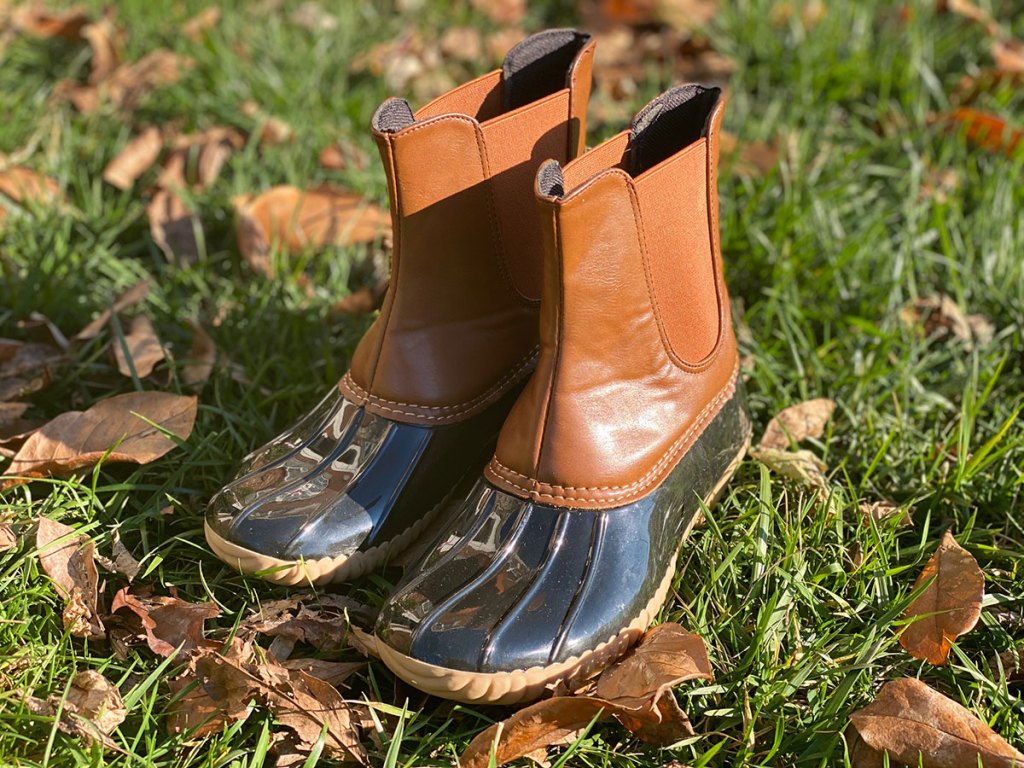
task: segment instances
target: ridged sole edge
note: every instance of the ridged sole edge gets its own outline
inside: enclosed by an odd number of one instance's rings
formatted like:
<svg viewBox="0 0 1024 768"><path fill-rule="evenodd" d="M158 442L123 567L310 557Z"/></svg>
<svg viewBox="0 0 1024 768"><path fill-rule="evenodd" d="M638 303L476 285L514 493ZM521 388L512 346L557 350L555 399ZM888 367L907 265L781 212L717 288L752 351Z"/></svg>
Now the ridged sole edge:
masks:
<svg viewBox="0 0 1024 768"><path fill-rule="evenodd" d="M473 672L443 667L416 660L392 648L379 638L375 638L378 655L393 673L409 684L429 694L466 703L504 705L524 703L539 698L547 687L564 680L584 679L608 665L627 651L650 625L666 601L674 577L679 550L696 525L704 518L699 509L680 538L679 545L655 594L642 611L624 628L604 642L580 655L555 664L521 670L491 673ZM749 449L750 437L748 433L743 446L704 501L704 506L709 509L718 501Z"/></svg>
<svg viewBox="0 0 1024 768"><path fill-rule="evenodd" d="M432 518L439 505L422 518L395 537L379 545L349 556L328 557L312 560L287 560L259 553L229 541L213 530L208 522L204 520L204 532L209 547L218 558L241 573L257 576L272 583L289 586L305 583L320 586L356 579L379 567L391 557L408 547Z"/></svg>

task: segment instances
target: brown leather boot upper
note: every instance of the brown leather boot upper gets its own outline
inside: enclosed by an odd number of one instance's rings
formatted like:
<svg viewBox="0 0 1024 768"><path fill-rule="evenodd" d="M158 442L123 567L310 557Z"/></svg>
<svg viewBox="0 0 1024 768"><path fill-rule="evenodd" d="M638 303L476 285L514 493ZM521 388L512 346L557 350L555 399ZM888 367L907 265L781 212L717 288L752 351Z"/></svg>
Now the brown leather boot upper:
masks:
<svg viewBox="0 0 1024 768"><path fill-rule="evenodd" d="M663 94L638 115L631 131L623 132L563 168L547 162L537 176L537 197L543 218L546 253L540 323L541 349L536 371L508 417L485 477L504 491L551 505L584 508L612 508L640 499L661 483L736 387L738 359L721 262L716 188L719 132L724 103L719 90L686 85Z"/></svg>
<svg viewBox="0 0 1024 768"><path fill-rule="evenodd" d="M537 310L541 287L541 229L536 218L533 185L536 168L547 157L568 161L582 151L594 45L589 36L572 30L551 30L528 38L508 54L503 68L446 93L413 114L406 102L394 98L383 103L374 116L373 129L387 176L394 235L391 281L380 314L355 350L350 370L338 385L346 398L369 411L402 423L436 425L461 420L486 408L530 373L537 356Z"/></svg>

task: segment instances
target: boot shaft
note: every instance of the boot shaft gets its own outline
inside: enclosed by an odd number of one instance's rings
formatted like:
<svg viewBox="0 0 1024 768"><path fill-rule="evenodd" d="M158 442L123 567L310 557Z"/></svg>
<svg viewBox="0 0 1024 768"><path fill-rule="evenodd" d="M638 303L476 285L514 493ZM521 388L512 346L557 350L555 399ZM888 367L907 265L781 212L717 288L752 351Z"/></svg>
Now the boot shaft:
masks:
<svg viewBox="0 0 1024 768"><path fill-rule="evenodd" d="M553 30L530 37L510 52L502 68L439 97L414 114L404 100L388 99L374 115L373 128L387 177L395 238L391 282L380 315L359 345L341 388L353 401L394 420L433 425L460 420L488 407L530 372L537 350L537 303L540 293L540 229L535 215L532 188L536 164L549 157L571 160L583 147L593 45L588 36L571 30Z"/></svg>
<svg viewBox="0 0 1024 768"><path fill-rule="evenodd" d="M639 113L631 128L566 166L546 162L537 175L537 198L544 227L546 252L541 317L541 349L536 372L507 420L486 476L505 491L553 505L595 508L616 506L637 500L663 480L734 387L737 357L721 263L716 183L719 129L723 106L719 90L686 85L662 95Z"/></svg>

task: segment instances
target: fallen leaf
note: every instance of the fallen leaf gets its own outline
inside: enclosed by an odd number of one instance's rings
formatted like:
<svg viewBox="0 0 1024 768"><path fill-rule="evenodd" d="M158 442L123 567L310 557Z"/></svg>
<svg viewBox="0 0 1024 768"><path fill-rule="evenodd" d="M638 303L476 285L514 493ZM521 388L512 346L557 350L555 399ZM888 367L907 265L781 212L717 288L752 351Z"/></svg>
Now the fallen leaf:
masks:
<svg viewBox="0 0 1024 768"><path fill-rule="evenodd" d="M109 103L116 109L127 112L133 110L142 99L155 89L176 83L181 77L184 71L192 67L192 61L166 49L155 49L135 62L122 64L99 83L68 88L66 95L80 112L88 114L94 111L103 103Z"/></svg>
<svg viewBox="0 0 1024 768"><path fill-rule="evenodd" d="M357 170L365 170L369 163L369 158L365 152L354 144L344 141L338 141L329 145L322 150L318 158L318 162L321 167L330 170L343 170L351 168Z"/></svg>
<svg viewBox="0 0 1024 768"><path fill-rule="evenodd" d="M374 618L372 611L366 606L344 596L331 594L300 594L289 598L264 602L259 612L244 619L241 624L242 628L271 637L285 637L311 646L319 650L339 650L346 645L350 631L350 621L372 627Z"/></svg>
<svg viewBox="0 0 1024 768"><path fill-rule="evenodd" d="M291 142L295 136L294 129L282 119L267 114L255 102L247 101L241 105L240 110L242 114L255 120L258 124L258 133L261 146L270 146Z"/></svg>
<svg viewBox="0 0 1024 768"><path fill-rule="evenodd" d="M323 736L325 754L343 760L366 764L368 760L345 700L333 686L300 670L289 676L291 690L282 695L275 692L268 694L268 705L278 722L292 730L298 738L300 748L310 752Z"/></svg>
<svg viewBox="0 0 1024 768"><path fill-rule="evenodd" d="M129 333L125 334L123 342L115 337L113 344L113 350L119 371L122 375L131 378L133 369L138 378L145 378L151 374L156 364L165 359L165 352L149 318L145 315L137 315L132 321Z"/></svg>
<svg viewBox="0 0 1024 768"><path fill-rule="evenodd" d="M6 339L0 339L0 402L5 402L45 388L53 381L57 371L68 359L63 351L46 344L29 343Z"/></svg>
<svg viewBox="0 0 1024 768"><path fill-rule="evenodd" d="M81 35L88 43L92 51L91 67L89 78L89 83L94 85L99 83L112 75L119 65L121 60L117 41L119 33L113 22L108 18L104 18L96 22L86 25L81 31Z"/></svg>
<svg viewBox="0 0 1024 768"><path fill-rule="evenodd" d="M570 743L593 721L606 719L612 715L607 702L585 697L556 697L542 700L515 712L511 717L488 728L475 737L461 755L459 762L460 768L487 768L492 765L497 767L546 747L558 744ZM493 754L494 763L490 762Z"/></svg>
<svg viewBox="0 0 1024 768"><path fill-rule="evenodd" d="M201 389L208 380L215 366L218 354L217 348L213 340L198 321L193 319L190 323L193 333L193 340L186 358L181 364L179 372L182 383L193 389Z"/></svg>
<svg viewBox="0 0 1024 768"><path fill-rule="evenodd" d="M340 314L350 316L362 316L373 312L381 307L389 283L385 280L383 283L372 288L365 286L354 291L333 304L330 308L331 314Z"/></svg>
<svg viewBox="0 0 1024 768"><path fill-rule="evenodd" d="M921 766L925 768L955 768L983 765L987 768L1008 768L1024 764L1024 754L1014 749L989 727L968 710L912 677L885 683L874 702L851 715L850 720L868 747L887 753L893 763Z"/></svg>
<svg viewBox="0 0 1024 768"><path fill-rule="evenodd" d="M162 189L156 192L147 207L147 215L153 240L169 262L190 265L197 262L200 254L199 239L202 235L202 224L191 208L174 191Z"/></svg>
<svg viewBox="0 0 1024 768"><path fill-rule="evenodd" d="M330 32L336 30L339 24L337 17L329 13L319 4L312 0L308 0L300 5L297 9L290 14L289 18L292 23L305 29L310 32Z"/></svg>
<svg viewBox="0 0 1024 768"><path fill-rule="evenodd" d="M204 131L177 136L171 143L171 150L156 185L169 191L187 187L197 190L205 189L217 179L225 163L232 153L245 145L245 139L241 132L234 128L223 126L215 126Z"/></svg>
<svg viewBox="0 0 1024 768"><path fill-rule="evenodd" d="M302 658L281 661L280 666L291 671L302 671L332 685L338 685L357 672L364 670L367 666L366 662L335 662L312 658Z"/></svg>
<svg viewBox="0 0 1024 768"><path fill-rule="evenodd" d="M16 204L23 206L30 204L39 205L52 205L60 201L61 195L59 185L52 179L25 168L16 166L0 171L0 194ZM0 221L8 215L8 208L0 204Z"/></svg>
<svg viewBox="0 0 1024 768"><path fill-rule="evenodd" d="M153 652L165 658L179 654L183 659L197 649L217 649L221 644L204 639L205 620L220 616L220 609L213 602L191 603L171 596L141 596L132 594L126 586L116 594L111 605L111 612L115 613L125 608L133 612L141 621L148 645Z"/></svg>
<svg viewBox="0 0 1024 768"><path fill-rule="evenodd" d="M963 344L964 348L970 351L977 345L985 345L993 338L995 330L990 321L983 316L978 314L966 315L952 298L944 294L921 297L911 302L900 310L900 320L906 326L912 328L920 328L928 339L936 339L952 336Z"/></svg>
<svg viewBox="0 0 1024 768"><path fill-rule="evenodd" d="M470 63L474 63L480 60L483 54L483 40L480 33L476 28L469 26L454 26L447 29L439 43L441 51L448 59Z"/></svg>
<svg viewBox="0 0 1024 768"><path fill-rule="evenodd" d="M1009 125L1005 119L999 115L965 106L961 106L955 109L944 118L955 130L962 130L968 141L976 146L990 152L1014 156L1024 136L1024 130Z"/></svg>
<svg viewBox="0 0 1024 768"><path fill-rule="evenodd" d="M504 25L516 25L523 21L526 13L527 5L526 0L471 0L471 4L474 8L483 13L496 23Z"/></svg>
<svg viewBox="0 0 1024 768"><path fill-rule="evenodd" d="M723 158L731 160L733 170L737 175L750 178L762 177L768 174L777 166L779 158L779 149L777 143L771 144L761 141L741 142L737 136L726 131L720 131L720 150Z"/></svg>
<svg viewBox="0 0 1024 768"><path fill-rule="evenodd" d="M150 281L144 280L129 287L116 296L109 307L105 309L73 338L78 341L85 341L95 338L106 327L114 313L120 312L132 306L145 298L150 288Z"/></svg>
<svg viewBox="0 0 1024 768"><path fill-rule="evenodd" d="M598 680L596 691L598 698L613 700L618 706L638 709L658 700L673 687L685 681L695 679L714 680L704 640L698 635L688 632L676 623L664 623L648 631L630 654L605 671Z"/></svg>
<svg viewBox="0 0 1024 768"><path fill-rule="evenodd" d="M390 216L377 206L346 190L325 186L303 191L291 186L277 186L253 199L236 198L235 203L238 214L237 239L243 256L256 270L271 275L270 252L273 245L278 245L289 253L332 245L342 246L370 242L382 236L390 225Z"/></svg>
<svg viewBox="0 0 1024 768"><path fill-rule="evenodd" d="M211 6L204 9L185 22L182 27L182 33L187 37L194 41L200 39L203 35L216 27L220 22L222 15L221 9L216 6Z"/></svg>
<svg viewBox="0 0 1024 768"><path fill-rule="evenodd" d="M98 594L98 574L94 559L94 545L89 537L76 533L73 528L47 518L39 518L35 544L39 554L40 565L52 581L58 593L65 602L64 626L73 636L97 639L104 637L104 627L97 610Z"/></svg>
<svg viewBox="0 0 1024 768"><path fill-rule="evenodd" d="M250 703L255 697L259 687L258 682L240 666L253 656L252 645L234 636L223 654L209 653L192 658L187 669L182 675L168 683L173 696L169 709L168 730L173 734L188 732L191 738L199 738L222 731L225 725L246 720L250 712Z"/></svg>
<svg viewBox="0 0 1024 768"><path fill-rule="evenodd" d="M150 125L128 142L122 150L108 163L103 172L103 179L115 187L124 190L130 189L138 178L156 162L163 147L163 139L160 129Z"/></svg>
<svg viewBox="0 0 1024 768"><path fill-rule="evenodd" d="M936 665L944 664L948 658L952 642L975 627L981 613L981 605L984 595L984 576L975 559L969 552L958 545L951 532L947 531L936 551L926 564L915 585L915 590L925 587L923 591L907 608L903 616L913 620L900 635L900 644L914 657Z"/></svg>
<svg viewBox="0 0 1024 768"><path fill-rule="evenodd" d="M820 438L836 407L836 403L832 399L820 398L807 401L788 407L775 416L769 423L759 442L759 449L787 449L793 444L808 438Z"/></svg>
<svg viewBox="0 0 1024 768"><path fill-rule="evenodd" d="M109 735L126 719L127 711L117 687L112 684L100 673L92 670L86 670L76 674L67 693L65 705L71 713L85 720L103 734Z"/></svg>
<svg viewBox="0 0 1024 768"><path fill-rule="evenodd" d="M979 24L985 28L988 34L994 36L1000 33L1000 25L983 9L970 0L937 0L937 10L955 14Z"/></svg>
<svg viewBox="0 0 1024 768"><path fill-rule="evenodd" d="M877 501L875 502L862 502L858 507L861 514L866 518L870 518L876 522L880 522L894 518L898 518L897 527L904 527L912 524L912 519L909 511L903 507L886 501Z"/></svg>
<svg viewBox="0 0 1024 768"><path fill-rule="evenodd" d="M165 430L183 442L191 433L197 411L197 397L147 391L119 395L100 401L84 412L72 411L63 414L49 422L28 438L5 471L11 478L0 483L0 490L26 482L30 479L90 467L101 461L146 464L160 458L175 447L176 443L160 430Z"/></svg>
<svg viewBox="0 0 1024 768"><path fill-rule="evenodd" d="M16 547L18 543L18 538L12 528L10 523L4 522L0 522L0 554L4 553Z"/></svg>
<svg viewBox="0 0 1024 768"><path fill-rule="evenodd" d="M1024 42L1013 38L992 41L992 54L995 61L996 68L998 72L1011 75L1024 74Z"/></svg>
<svg viewBox="0 0 1024 768"><path fill-rule="evenodd" d="M96 554L96 559L104 568L113 573L118 573L125 576L131 583L136 577L141 567L138 561L124 545L117 530L115 530L112 537L112 560Z"/></svg>
<svg viewBox="0 0 1024 768"><path fill-rule="evenodd" d="M786 451L774 449L753 450L749 452L751 457L760 462L774 472L786 478L807 486L827 491L828 484L824 474L828 466L809 450Z"/></svg>
<svg viewBox="0 0 1024 768"><path fill-rule="evenodd" d="M53 11L46 9L39 4L30 2L22 4L14 8L10 18L12 26L20 32L39 38L49 38L58 37L70 40L79 39L82 30L91 20L83 7L77 6L61 11Z"/></svg>

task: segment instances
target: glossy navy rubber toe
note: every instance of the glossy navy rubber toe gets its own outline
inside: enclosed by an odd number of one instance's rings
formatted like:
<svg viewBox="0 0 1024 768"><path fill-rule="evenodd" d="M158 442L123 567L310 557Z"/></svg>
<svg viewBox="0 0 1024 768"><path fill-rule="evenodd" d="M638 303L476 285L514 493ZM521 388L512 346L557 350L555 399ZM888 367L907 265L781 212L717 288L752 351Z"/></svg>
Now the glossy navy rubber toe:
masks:
<svg viewBox="0 0 1024 768"><path fill-rule="evenodd" d="M424 663L448 669L479 673L505 672L555 665L588 652L615 636L650 608L664 592L679 544L702 511L703 505L719 490L745 452L751 426L738 389L659 488L638 501L612 509L583 510L550 506L508 495L481 478L463 500L450 502L454 523L385 604L376 627L377 638L398 653Z"/></svg>
<svg viewBox="0 0 1024 768"><path fill-rule="evenodd" d="M386 543L419 522L469 473L478 471L493 450L500 426L516 393L512 393L488 409L461 422L435 427L424 427L395 422L364 410L334 390L299 423L247 457L235 479L212 498L206 514L207 533L245 550L280 561L342 559Z"/></svg>

